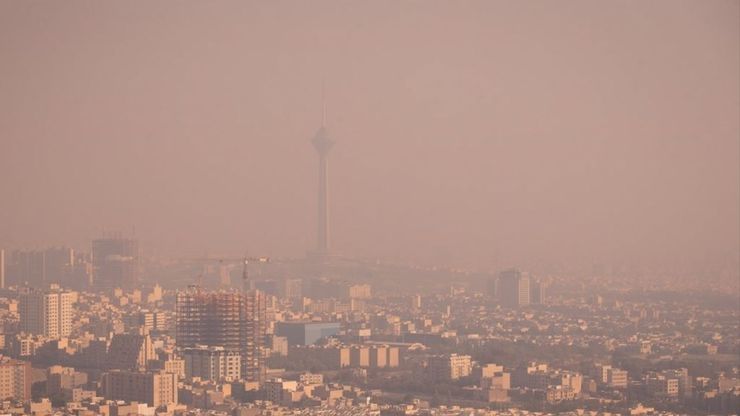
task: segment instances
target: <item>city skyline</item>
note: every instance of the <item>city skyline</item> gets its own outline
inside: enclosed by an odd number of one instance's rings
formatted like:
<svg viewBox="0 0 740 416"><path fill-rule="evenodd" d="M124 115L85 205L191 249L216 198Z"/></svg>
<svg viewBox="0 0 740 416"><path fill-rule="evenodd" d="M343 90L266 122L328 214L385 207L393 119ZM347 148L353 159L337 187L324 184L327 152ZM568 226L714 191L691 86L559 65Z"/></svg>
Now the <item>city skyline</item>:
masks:
<svg viewBox="0 0 740 416"><path fill-rule="evenodd" d="M442 0L428 1L358 0L225 0L89 1L1 0L0 5L0 415L321 416L738 416L740 405L740 0Z"/></svg>
<svg viewBox="0 0 740 416"><path fill-rule="evenodd" d="M128 230L133 226L146 254L193 257L206 252L238 255L246 251L297 259L316 246L315 156L306 144L320 114L316 104L320 79L327 79L332 135L343 143L332 151L331 246L347 256L476 269L605 264L646 266L695 272L723 268L737 276L738 232L738 103L736 2L653 2L629 8L575 1L567 7L474 1L467 6L402 4L393 8L367 3L356 8L328 3L260 6L225 2L230 14L193 1L174 10L162 4L135 11L122 4L88 7L72 1L61 8L30 7L13 1L0 4L2 68L0 134L2 142L0 186L6 198L0 214L0 246L7 249L65 245L84 248L105 229ZM261 16L280 25L260 24Z"/></svg>

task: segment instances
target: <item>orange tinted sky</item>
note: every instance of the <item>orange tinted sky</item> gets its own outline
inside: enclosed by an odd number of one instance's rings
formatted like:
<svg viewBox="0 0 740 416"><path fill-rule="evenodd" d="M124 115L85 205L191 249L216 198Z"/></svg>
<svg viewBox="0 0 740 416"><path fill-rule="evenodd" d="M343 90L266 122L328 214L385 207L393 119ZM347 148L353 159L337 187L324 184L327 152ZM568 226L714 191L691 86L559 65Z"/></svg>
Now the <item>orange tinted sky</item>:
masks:
<svg viewBox="0 0 740 416"><path fill-rule="evenodd" d="M740 111L738 1L641 1L291 2L195 1L123 2L68 1L64 2L0 1L0 247L34 247L64 243L83 248L104 229L135 230L147 251L170 254L213 252L300 256L315 242L316 155L309 141L319 124L321 79L327 80L329 130L338 142L331 154L332 246L348 255L481 267L538 262L645 262L663 265L738 257L738 228Z"/></svg>

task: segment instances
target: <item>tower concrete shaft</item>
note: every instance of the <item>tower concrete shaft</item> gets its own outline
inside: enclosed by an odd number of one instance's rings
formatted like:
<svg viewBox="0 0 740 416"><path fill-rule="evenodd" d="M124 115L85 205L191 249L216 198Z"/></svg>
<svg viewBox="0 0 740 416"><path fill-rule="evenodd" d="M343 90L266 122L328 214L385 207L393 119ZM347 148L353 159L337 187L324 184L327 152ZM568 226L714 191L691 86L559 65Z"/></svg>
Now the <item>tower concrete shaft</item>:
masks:
<svg viewBox="0 0 740 416"><path fill-rule="evenodd" d="M318 177L319 181L318 188L318 199L317 244L316 250L318 254L327 254L329 251L329 222L328 218L329 212L328 198L329 186L328 161L328 154L332 147L334 142L328 136L325 128L323 125L317 133L313 140L313 144L317 151L319 156Z"/></svg>
<svg viewBox="0 0 740 416"><path fill-rule="evenodd" d="M329 248L329 235L328 212L328 161L326 155L319 155L319 178L318 201L318 215L317 246L317 250L322 253L328 252Z"/></svg>

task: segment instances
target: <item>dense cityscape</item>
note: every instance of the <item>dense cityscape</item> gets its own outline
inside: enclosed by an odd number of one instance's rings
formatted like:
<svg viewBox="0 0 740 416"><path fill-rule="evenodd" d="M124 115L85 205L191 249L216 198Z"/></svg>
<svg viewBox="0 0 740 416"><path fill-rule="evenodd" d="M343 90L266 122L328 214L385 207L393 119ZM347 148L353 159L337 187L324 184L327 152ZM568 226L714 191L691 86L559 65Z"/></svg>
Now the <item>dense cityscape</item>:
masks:
<svg viewBox="0 0 740 416"><path fill-rule="evenodd" d="M0 308L2 320L0 391L7 414L142 415L467 415L582 414L613 415L734 414L740 406L740 320L732 265L714 272L716 286L671 274L666 279L647 271L611 269L597 264L588 275L536 275L514 268L489 273L417 268L346 258L332 253L329 243L328 152L333 144L323 123L312 140L319 157L318 217L315 249L302 259L274 259L267 257L172 259L142 258L138 239L115 233L92 241L90 253L62 247L39 250L0 250Z"/></svg>
<svg viewBox="0 0 740 416"><path fill-rule="evenodd" d="M738 0L572 1L193 1L116 2L0 0L0 416L125 416L659 416L740 414L740 7Z"/></svg>
<svg viewBox="0 0 740 416"><path fill-rule="evenodd" d="M321 256L301 260L237 259L142 260L136 239L115 236L95 240L89 253L63 248L5 252L0 307L3 325L0 391L8 414L209 414L216 415L287 414L398 414L443 415L472 414L733 414L740 404L739 315L735 297L712 288L676 289L653 279L651 287L626 290L615 285L616 272L608 271L587 280L565 276L534 276L517 268L490 274L421 270ZM430 288L388 285L385 281L403 281L405 276L426 275ZM155 278L164 268L191 279L189 283ZM320 271L320 277L298 277Z"/></svg>

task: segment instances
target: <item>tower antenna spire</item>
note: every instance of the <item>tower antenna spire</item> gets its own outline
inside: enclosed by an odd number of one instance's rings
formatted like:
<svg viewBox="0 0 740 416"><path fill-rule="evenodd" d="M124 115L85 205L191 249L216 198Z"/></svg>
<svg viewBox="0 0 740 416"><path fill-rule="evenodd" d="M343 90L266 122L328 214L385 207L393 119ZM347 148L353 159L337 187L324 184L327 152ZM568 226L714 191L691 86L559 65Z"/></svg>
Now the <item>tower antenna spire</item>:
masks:
<svg viewBox="0 0 740 416"><path fill-rule="evenodd" d="M321 97L322 110L322 114L321 127L326 127L326 105L325 82L326 81L322 80Z"/></svg>

